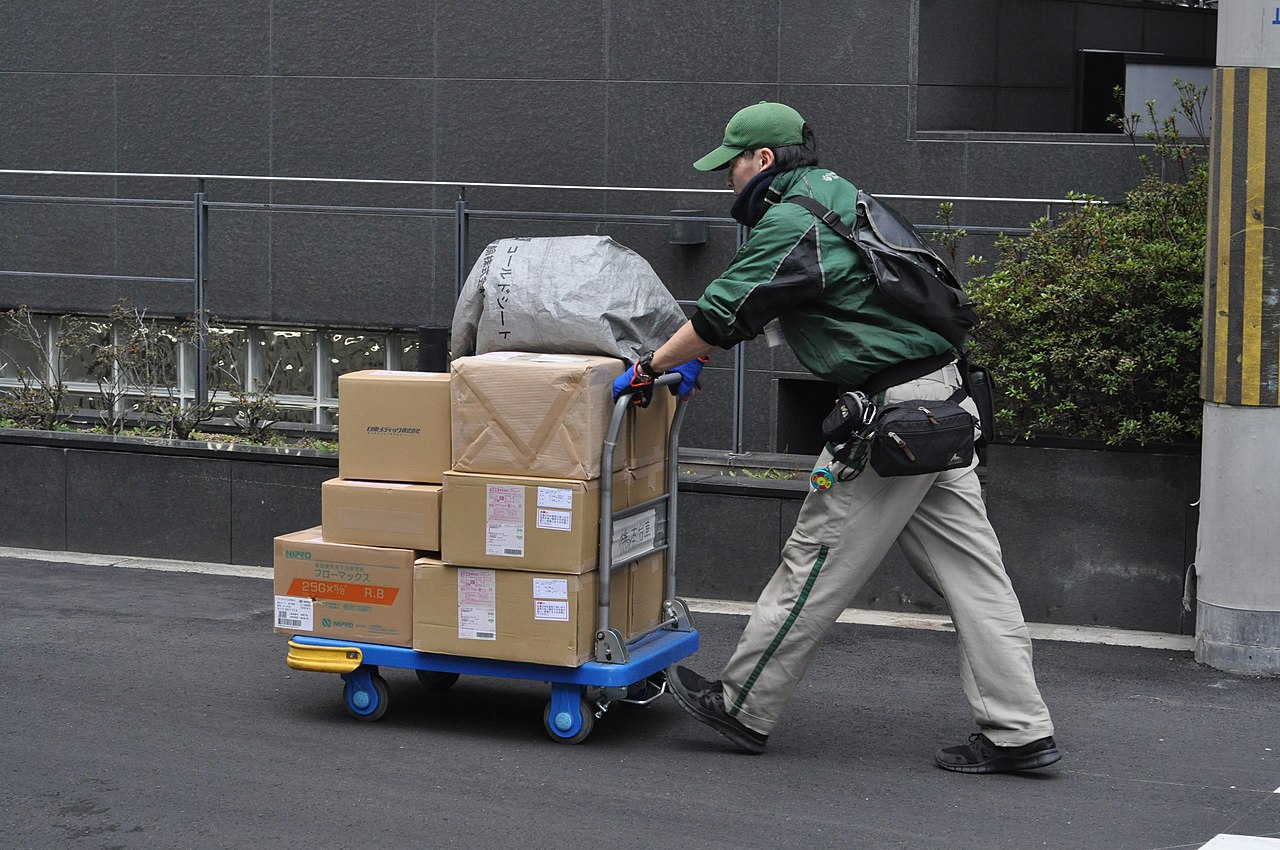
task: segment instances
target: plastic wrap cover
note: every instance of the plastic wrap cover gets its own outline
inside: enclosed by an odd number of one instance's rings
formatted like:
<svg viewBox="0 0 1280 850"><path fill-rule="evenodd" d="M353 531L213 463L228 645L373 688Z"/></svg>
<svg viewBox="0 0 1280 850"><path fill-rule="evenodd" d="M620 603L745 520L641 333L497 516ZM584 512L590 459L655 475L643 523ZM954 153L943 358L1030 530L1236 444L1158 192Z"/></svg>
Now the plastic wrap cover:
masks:
<svg viewBox="0 0 1280 850"><path fill-rule="evenodd" d="M505 238L489 244L469 274L455 308L452 325L451 357L455 358L494 351L517 351L607 355L631 361L663 344L686 321L682 309L648 263L640 255L604 236Z"/></svg>

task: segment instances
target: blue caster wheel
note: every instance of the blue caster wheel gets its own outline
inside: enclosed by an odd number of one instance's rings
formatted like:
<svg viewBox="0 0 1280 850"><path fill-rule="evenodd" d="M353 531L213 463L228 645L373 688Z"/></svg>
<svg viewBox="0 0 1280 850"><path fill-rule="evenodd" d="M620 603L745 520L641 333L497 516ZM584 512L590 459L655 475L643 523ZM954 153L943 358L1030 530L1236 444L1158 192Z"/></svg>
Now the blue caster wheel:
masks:
<svg viewBox="0 0 1280 850"><path fill-rule="evenodd" d="M352 673L344 675L344 707L347 714L354 719L371 722L380 719L386 711L389 699L389 690L385 681L374 668L361 667Z"/></svg>
<svg viewBox="0 0 1280 850"><path fill-rule="evenodd" d="M588 737L594 728L595 717L591 705L579 696L576 717L572 707L554 699L549 701L544 711L544 726L549 736L555 741L562 744L579 744Z"/></svg>

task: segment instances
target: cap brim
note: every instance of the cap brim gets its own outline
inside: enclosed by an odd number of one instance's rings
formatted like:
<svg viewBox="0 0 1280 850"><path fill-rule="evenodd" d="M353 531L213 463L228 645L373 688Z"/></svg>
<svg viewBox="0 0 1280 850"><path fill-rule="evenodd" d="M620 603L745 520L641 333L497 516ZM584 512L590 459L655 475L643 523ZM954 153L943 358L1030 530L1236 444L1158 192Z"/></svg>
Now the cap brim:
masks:
<svg viewBox="0 0 1280 850"><path fill-rule="evenodd" d="M706 172L720 170L728 166L730 162L745 149L722 145L716 149L694 162L693 167L698 170Z"/></svg>

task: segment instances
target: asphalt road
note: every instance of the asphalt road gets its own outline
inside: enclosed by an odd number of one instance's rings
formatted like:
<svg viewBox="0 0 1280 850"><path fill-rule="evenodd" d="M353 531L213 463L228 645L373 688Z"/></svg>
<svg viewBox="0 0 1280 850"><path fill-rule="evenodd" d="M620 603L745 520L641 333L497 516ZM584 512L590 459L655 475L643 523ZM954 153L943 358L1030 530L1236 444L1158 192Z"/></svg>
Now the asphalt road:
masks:
<svg viewBox="0 0 1280 850"><path fill-rule="evenodd" d="M956 674L954 635L856 624L836 627L764 756L739 755L664 698L650 707L615 705L581 746L556 745L544 735L541 716L549 690L543 684L465 678L445 694L429 694L409 671L383 670L392 690L388 714L375 724L350 720L342 709L338 676L296 672L285 666L285 638L271 634L271 586L261 579L68 564L0 557L0 848L531 848L576 846L729 848L794 847L1133 850L1199 847L1219 833L1280 837L1280 680L1231 676L1197 665L1188 652L1038 641L1037 668L1066 755L1058 766L1018 776L971 776L943 772L931 764L935 747L963 741L971 727ZM698 615L703 647L691 666L712 673L724 659L743 623L736 615Z"/></svg>

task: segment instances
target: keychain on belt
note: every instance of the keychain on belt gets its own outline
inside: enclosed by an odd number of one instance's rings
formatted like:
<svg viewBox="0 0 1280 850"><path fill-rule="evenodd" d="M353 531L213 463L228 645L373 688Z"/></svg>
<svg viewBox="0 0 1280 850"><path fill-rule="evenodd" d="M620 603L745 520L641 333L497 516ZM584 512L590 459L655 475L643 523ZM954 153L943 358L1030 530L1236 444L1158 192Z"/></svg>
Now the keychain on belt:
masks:
<svg viewBox="0 0 1280 850"><path fill-rule="evenodd" d="M829 465L825 465L814 470L810 477L810 487L812 492L817 492L829 490L833 485L835 481L835 476Z"/></svg>

